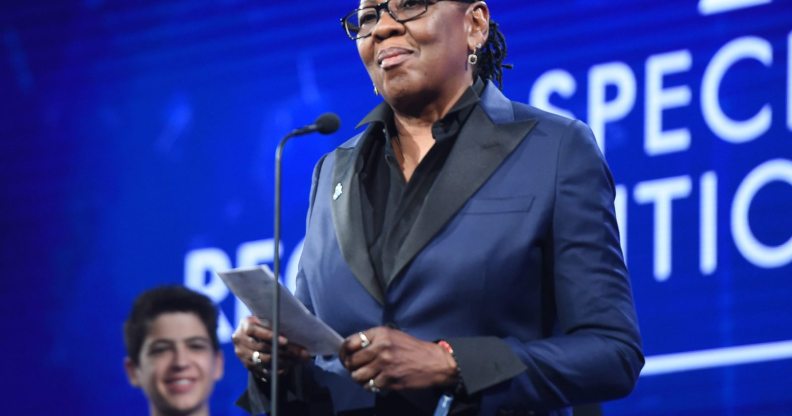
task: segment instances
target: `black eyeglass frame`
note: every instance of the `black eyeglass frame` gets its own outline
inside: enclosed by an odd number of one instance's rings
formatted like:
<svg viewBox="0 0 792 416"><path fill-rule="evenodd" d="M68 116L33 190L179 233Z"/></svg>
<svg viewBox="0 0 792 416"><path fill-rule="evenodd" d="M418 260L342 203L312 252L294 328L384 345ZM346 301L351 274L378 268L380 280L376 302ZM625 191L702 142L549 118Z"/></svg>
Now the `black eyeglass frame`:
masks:
<svg viewBox="0 0 792 416"><path fill-rule="evenodd" d="M398 19L394 14L389 7L389 5L392 0L387 0L379 4L356 9L346 15L342 18L340 20L341 25L348 37L352 40L356 40L365 38L371 36L372 32L366 35L362 36L353 35L349 28L351 26L347 23L350 18L357 15L361 10L374 9L376 16L375 26L380 21L382 12L384 10L397 22L402 24L416 19L422 16L427 12L430 5L435 4L441 1L452 1L464 3L471 3L475 1L467 0L433 0L423 0L424 9L416 15L406 19ZM400 2L405 0L396 0Z"/></svg>

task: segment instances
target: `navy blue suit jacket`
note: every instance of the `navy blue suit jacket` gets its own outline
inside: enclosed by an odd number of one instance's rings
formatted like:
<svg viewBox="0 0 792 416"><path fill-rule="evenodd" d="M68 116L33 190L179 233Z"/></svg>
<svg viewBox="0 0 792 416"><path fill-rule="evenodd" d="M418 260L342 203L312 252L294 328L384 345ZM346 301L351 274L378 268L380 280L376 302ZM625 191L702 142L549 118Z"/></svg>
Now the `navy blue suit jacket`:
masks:
<svg viewBox="0 0 792 416"><path fill-rule="evenodd" d="M487 416L514 409L564 413L563 408L577 403L608 400L629 394L644 362L627 271L622 256L613 205L614 189L613 179L589 129L583 124L509 100L490 82L458 136L451 153L422 206L414 226L399 249L393 274L385 277L385 288L374 276L363 228L359 174L363 162L360 152L362 142L372 135L366 130L323 158L315 169L307 231L297 282L297 296L318 316L343 336L388 323L424 341L447 339L453 345L468 393L479 400L479 413ZM355 385L335 357L319 357L309 376L329 390L335 412L374 405L374 395Z"/></svg>

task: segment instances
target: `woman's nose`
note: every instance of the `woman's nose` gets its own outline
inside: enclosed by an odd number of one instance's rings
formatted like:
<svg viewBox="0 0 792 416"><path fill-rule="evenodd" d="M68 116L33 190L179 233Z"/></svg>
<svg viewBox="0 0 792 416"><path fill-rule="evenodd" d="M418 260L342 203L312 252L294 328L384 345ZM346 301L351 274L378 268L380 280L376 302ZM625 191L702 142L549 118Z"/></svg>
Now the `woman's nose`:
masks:
<svg viewBox="0 0 792 416"><path fill-rule="evenodd" d="M382 39L403 33L405 27L404 24L397 21L390 15L386 9L380 12L380 17L372 32L372 36Z"/></svg>

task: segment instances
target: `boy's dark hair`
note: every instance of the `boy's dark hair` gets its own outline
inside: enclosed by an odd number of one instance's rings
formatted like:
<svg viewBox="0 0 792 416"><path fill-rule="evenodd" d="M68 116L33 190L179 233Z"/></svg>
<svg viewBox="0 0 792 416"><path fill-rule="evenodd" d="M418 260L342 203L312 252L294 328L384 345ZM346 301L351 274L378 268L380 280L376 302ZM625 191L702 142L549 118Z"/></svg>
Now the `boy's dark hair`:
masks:
<svg viewBox="0 0 792 416"><path fill-rule="evenodd" d="M139 356L144 340L149 332L151 323L163 313L180 312L193 313L197 315L206 328L215 351L220 349L217 333L218 310L210 299L204 295L182 286L173 285L155 288L144 292L136 298L129 315L124 325L124 340L128 356L135 365L139 365Z"/></svg>

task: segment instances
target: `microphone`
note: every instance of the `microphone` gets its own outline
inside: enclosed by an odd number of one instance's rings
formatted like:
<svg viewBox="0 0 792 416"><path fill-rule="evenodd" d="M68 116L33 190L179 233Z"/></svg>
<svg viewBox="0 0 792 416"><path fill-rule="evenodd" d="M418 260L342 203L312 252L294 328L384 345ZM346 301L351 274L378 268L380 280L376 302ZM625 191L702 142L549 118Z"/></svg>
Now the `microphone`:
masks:
<svg viewBox="0 0 792 416"><path fill-rule="evenodd" d="M321 115L311 124L294 130L281 139L276 150L275 163L274 228L274 256L273 273L276 284L280 283L280 254L281 202L281 180L283 148L288 140L294 137L315 132L323 134L330 134L338 130L340 126L340 118L334 113L327 112ZM273 293L272 329L274 341L271 356L270 400L271 406L270 416L278 416L278 395L279 383L278 370L279 352L278 343L280 320L279 314L280 306L280 291L277 285Z"/></svg>
<svg viewBox="0 0 792 416"><path fill-rule="evenodd" d="M336 131L340 126L340 118L334 113L329 112L321 115L314 121L314 123L292 131L287 137L289 138L314 132L318 132L322 134L330 134Z"/></svg>

